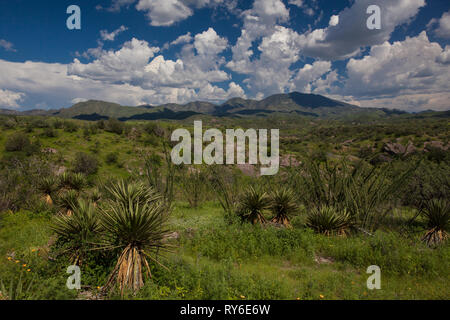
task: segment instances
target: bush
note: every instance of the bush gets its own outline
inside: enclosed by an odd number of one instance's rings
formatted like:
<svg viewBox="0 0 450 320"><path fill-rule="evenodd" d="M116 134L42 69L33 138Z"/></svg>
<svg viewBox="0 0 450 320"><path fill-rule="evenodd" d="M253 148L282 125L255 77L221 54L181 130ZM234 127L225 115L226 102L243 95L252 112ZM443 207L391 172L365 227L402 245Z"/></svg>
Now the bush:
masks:
<svg viewBox="0 0 450 320"><path fill-rule="evenodd" d="M84 153L80 152L75 155L75 159L73 165L74 169L73 167L74 172L87 174L87 175L96 173L98 169L99 165L97 158L91 155Z"/></svg>
<svg viewBox="0 0 450 320"><path fill-rule="evenodd" d="M117 163L118 159L118 157L117 153L113 152L106 154L106 158L105 160L107 164L113 164Z"/></svg>
<svg viewBox="0 0 450 320"><path fill-rule="evenodd" d="M5 150L9 152L22 151L29 147L31 143L27 135L23 133L14 133L7 138L5 145Z"/></svg>
<svg viewBox="0 0 450 320"><path fill-rule="evenodd" d="M49 137L47 138L52 138L57 137L57 131L51 127L48 127L44 129L44 136Z"/></svg>
<svg viewBox="0 0 450 320"><path fill-rule="evenodd" d="M75 123L71 121L65 121L64 124L64 131L71 133L77 132L78 130L78 125Z"/></svg>
<svg viewBox="0 0 450 320"><path fill-rule="evenodd" d="M53 128L56 129L61 129L65 126L64 125L63 121L59 120L60 119L55 119L53 123Z"/></svg>
<svg viewBox="0 0 450 320"><path fill-rule="evenodd" d="M119 135L121 135L124 131L124 124L118 120L116 119L110 119L105 122L105 130L109 132L115 133Z"/></svg>

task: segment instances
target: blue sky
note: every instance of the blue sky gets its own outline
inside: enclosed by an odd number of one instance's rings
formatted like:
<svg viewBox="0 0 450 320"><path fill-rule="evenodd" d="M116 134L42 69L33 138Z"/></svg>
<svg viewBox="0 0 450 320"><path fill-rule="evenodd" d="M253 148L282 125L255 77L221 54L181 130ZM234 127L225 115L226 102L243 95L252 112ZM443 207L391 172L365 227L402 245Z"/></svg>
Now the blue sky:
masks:
<svg viewBox="0 0 450 320"><path fill-rule="evenodd" d="M79 101L98 99L129 105L175 103L203 100L219 103L236 96L253 99L260 99L275 93L296 91L321 94L365 107L385 107L416 111L428 109L448 110L450 98L450 2L446 0L339 0L223 0L12 0L0 2L0 107L21 110L39 108L46 109L67 107ZM381 30L369 30L365 24L370 15L365 12L369 5L378 5L381 10ZM81 10L81 30L68 30L66 8L77 4Z"/></svg>

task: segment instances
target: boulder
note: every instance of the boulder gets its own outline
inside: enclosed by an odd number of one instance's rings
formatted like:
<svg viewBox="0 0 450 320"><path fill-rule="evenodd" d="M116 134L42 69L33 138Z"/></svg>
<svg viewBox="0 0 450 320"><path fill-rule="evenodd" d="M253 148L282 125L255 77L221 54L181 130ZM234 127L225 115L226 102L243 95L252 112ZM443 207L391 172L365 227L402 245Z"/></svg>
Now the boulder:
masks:
<svg viewBox="0 0 450 320"><path fill-rule="evenodd" d="M395 155L399 156L404 155L406 151L406 147L399 143L395 143L391 142L390 143L386 143L383 148L384 151L391 155Z"/></svg>

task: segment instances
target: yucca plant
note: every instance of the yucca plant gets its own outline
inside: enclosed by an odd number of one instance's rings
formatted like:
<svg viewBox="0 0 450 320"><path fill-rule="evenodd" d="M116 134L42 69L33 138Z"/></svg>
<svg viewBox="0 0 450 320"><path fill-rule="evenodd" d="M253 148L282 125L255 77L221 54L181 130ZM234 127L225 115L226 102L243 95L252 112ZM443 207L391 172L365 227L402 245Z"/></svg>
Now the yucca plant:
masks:
<svg viewBox="0 0 450 320"><path fill-rule="evenodd" d="M54 217L50 228L57 234L59 238L66 246L65 252L70 252L72 264L77 265L81 264L88 248L92 245L92 239L97 235L100 230L100 224L96 209L91 202L84 199L79 199L76 203L72 204L73 211L73 215L63 215Z"/></svg>
<svg viewBox="0 0 450 320"><path fill-rule="evenodd" d="M161 195L152 187L147 187L144 183L138 182L131 182L123 180L117 181L111 181L104 186L105 198L110 202L119 203L127 205L132 204L143 204L152 202L156 202L161 200Z"/></svg>
<svg viewBox="0 0 450 320"><path fill-rule="evenodd" d="M238 212L242 219L250 222L253 224L265 224L267 221L264 215L265 211L270 208L270 199L266 192L258 188L250 187L248 191L245 192L241 198L240 206Z"/></svg>
<svg viewBox="0 0 450 320"><path fill-rule="evenodd" d="M327 236L334 235L347 235L352 227L354 223L352 217L348 211L344 209L343 210L339 210L334 207L330 206L323 206L319 208L313 208L310 212L307 217L307 221L306 225L314 230L315 232L327 235Z"/></svg>
<svg viewBox="0 0 450 320"><path fill-rule="evenodd" d="M80 191L84 189L85 188L87 184L86 179L84 175L80 173L70 173L64 172L60 177L60 188L64 189Z"/></svg>
<svg viewBox="0 0 450 320"><path fill-rule="evenodd" d="M289 227L291 226L290 221L290 216L295 213L298 209L298 207L295 196L291 189L285 188L280 189L276 190L272 193L271 198L270 208L274 216L271 221L271 222L283 225Z"/></svg>
<svg viewBox="0 0 450 320"><path fill-rule="evenodd" d="M383 220L391 211L390 201L401 189L418 164L412 166L402 174L391 177L391 169L390 165L386 165L379 168L367 165L364 161L359 162L353 165L349 165L346 161L331 166L328 162L322 165L313 162L304 164L304 173L299 176L301 189L303 192L302 197L309 208L326 205L340 210L347 209L351 214L355 221L358 225L358 229L374 231L380 226Z"/></svg>
<svg viewBox="0 0 450 320"><path fill-rule="evenodd" d="M43 177L38 183L37 189L44 195L45 200L47 204L52 205L53 203L52 194L56 191L57 187L57 182L55 178L51 177Z"/></svg>
<svg viewBox="0 0 450 320"><path fill-rule="evenodd" d="M68 216L72 215L74 207L76 204L78 200L78 193L74 190L66 190L68 191L63 191L59 192L56 198L55 202L62 212L63 212Z"/></svg>
<svg viewBox="0 0 450 320"><path fill-rule="evenodd" d="M152 275L147 258L159 264L157 257L160 250L164 251L168 249L168 245L163 241L169 232L165 225L167 220L166 207L161 196L152 189L141 183L131 183L120 181L115 184L106 187L109 199L100 209L101 224L106 232L101 248L108 250L120 249L119 258L103 290L110 290L115 283L119 286L122 296L127 289L135 292L144 285L144 272L151 279Z"/></svg>
<svg viewBox="0 0 450 320"><path fill-rule="evenodd" d="M448 239L448 231L450 227L450 202L445 199L433 199L424 202L423 204L422 213L427 221L428 230L422 240L430 246L434 245L438 245L444 242Z"/></svg>
<svg viewBox="0 0 450 320"><path fill-rule="evenodd" d="M102 198L102 194L99 188L95 187L95 188L91 190L89 194L89 198L92 202L94 206L97 206L97 204Z"/></svg>

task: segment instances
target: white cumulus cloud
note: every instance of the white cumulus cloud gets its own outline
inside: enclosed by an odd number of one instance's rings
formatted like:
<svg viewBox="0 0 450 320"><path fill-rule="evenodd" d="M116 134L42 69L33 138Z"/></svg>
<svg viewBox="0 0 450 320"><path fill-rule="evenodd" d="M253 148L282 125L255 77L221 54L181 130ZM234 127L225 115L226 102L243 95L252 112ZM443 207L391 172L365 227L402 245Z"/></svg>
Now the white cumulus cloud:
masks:
<svg viewBox="0 0 450 320"><path fill-rule="evenodd" d="M25 94L21 92L16 92L5 89L0 89L0 107L7 108L18 108L20 107L19 103L22 101L25 96Z"/></svg>
<svg viewBox="0 0 450 320"><path fill-rule="evenodd" d="M417 15L419 9L425 5L425 0L355 0L352 6L339 13L339 23L335 25L336 19L332 17L329 27L322 29L315 29L302 36L302 52L305 56L330 60L336 60L349 58L358 54L363 47L377 45L389 40L391 34L397 26L401 25L408 22ZM371 5L378 5L381 9L381 30L369 30L366 25L368 16L366 10Z"/></svg>

